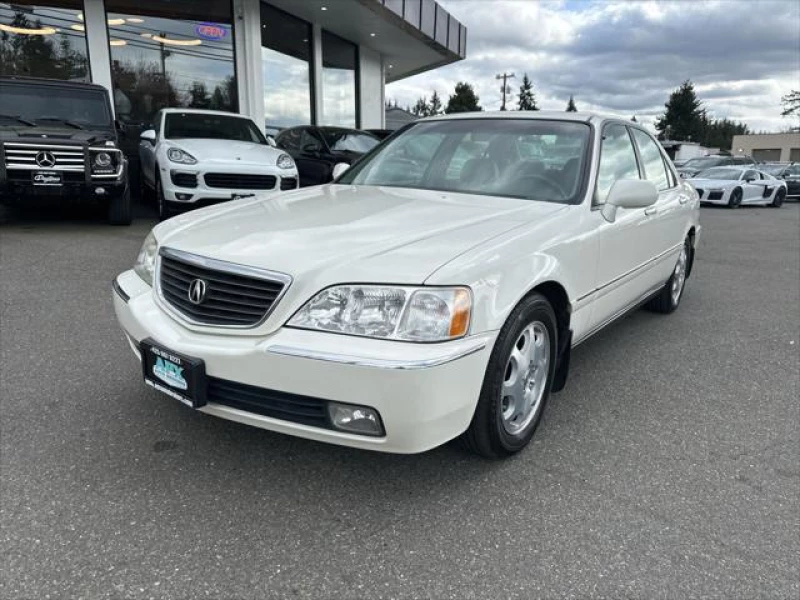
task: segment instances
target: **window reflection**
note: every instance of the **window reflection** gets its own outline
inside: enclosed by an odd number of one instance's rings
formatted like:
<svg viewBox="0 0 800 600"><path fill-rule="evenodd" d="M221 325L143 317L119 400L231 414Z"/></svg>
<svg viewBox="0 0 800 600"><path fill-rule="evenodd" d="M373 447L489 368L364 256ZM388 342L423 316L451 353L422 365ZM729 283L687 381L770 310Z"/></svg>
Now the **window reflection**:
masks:
<svg viewBox="0 0 800 600"><path fill-rule="evenodd" d="M603 138L597 178L596 197L595 204L604 204L614 182L623 179L639 179L639 172L635 152L627 129L624 125L613 124L606 127L603 131Z"/></svg>
<svg viewBox="0 0 800 600"><path fill-rule="evenodd" d="M264 87L264 102L266 126L268 131L296 125L312 123L311 74L311 25L262 2L261 6L262 56L262 64Z"/></svg>
<svg viewBox="0 0 800 600"><path fill-rule="evenodd" d="M322 31L322 55L323 61L322 84L322 117L319 124L352 127L357 127L356 86L357 47L350 43L326 31Z"/></svg>
<svg viewBox="0 0 800 600"><path fill-rule="evenodd" d="M212 6L186 0L163 0L144 10L133 0L106 0L114 100L118 119L133 123L149 123L157 111L165 107L185 107L235 111L237 106L232 23L230 4L216 1Z"/></svg>
<svg viewBox="0 0 800 600"><path fill-rule="evenodd" d="M0 4L0 75L30 76L79 81L88 81L90 77L81 0L65 1L52 0L48 2L34 4L24 1Z"/></svg>

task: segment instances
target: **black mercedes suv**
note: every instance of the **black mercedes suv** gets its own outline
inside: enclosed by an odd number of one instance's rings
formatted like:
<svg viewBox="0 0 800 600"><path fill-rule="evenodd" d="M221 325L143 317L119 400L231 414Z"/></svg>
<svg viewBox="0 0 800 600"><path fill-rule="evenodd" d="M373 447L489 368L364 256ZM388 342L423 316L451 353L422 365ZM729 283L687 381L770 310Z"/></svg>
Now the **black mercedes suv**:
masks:
<svg viewBox="0 0 800 600"><path fill-rule="evenodd" d="M0 204L63 203L93 203L107 210L109 222L115 225L129 225L131 221L131 198L128 184L127 161L118 145L119 129L114 119L107 90L100 85L20 77L0 77Z"/></svg>

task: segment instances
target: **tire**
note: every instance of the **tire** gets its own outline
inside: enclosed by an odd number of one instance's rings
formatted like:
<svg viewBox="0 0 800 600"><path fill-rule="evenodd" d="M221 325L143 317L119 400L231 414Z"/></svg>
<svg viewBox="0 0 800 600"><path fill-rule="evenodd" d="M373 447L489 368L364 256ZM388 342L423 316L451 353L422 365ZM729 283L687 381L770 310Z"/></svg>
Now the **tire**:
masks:
<svg viewBox="0 0 800 600"><path fill-rule="evenodd" d="M167 205L164 196L160 176L156 173L155 184L155 197L159 221L164 221L172 216L172 212Z"/></svg>
<svg viewBox="0 0 800 600"><path fill-rule="evenodd" d="M108 223L115 226L129 226L132 221L132 208L130 186L128 185L120 196L115 197L111 199L108 208Z"/></svg>
<svg viewBox="0 0 800 600"><path fill-rule="evenodd" d="M731 193L728 204L728 208L737 208L741 205L743 194L742 189L737 187Z"/></svg>
<svg viewBox="0 0 800 600"><path fill-rule="evenodd" d="M646 304L646 308L654 312L665 314L669 314L675 311L680 303L683 293L689 265L692 260L693 249L691 245L691 241L687 238L676 263L671 276L658 294Z"/></svg>
<svg viewBox="0 0 800 600"><path fill-rule="evenodd" d="M785 188L780 188L776 193L775 197L770 205L771 207L778 208L782 206L786 196L786 192Z"/></svg>
<svg viewBox="0 0 800 600"><path fill-rule="evenodd" d="M557 360L558 332L555 312L546 298L540 294L534 293L522 300L509 317L501 330L489 360L477 406L469 427L460 439L462 446L469 451L485 457L494 459L506 457L520 451L529 443L540 421L551 390ZM513 397L505 394L516 389L523 393L519 397L527 411L512 406ZM540 378L534 376L538 370Z"/></svg>

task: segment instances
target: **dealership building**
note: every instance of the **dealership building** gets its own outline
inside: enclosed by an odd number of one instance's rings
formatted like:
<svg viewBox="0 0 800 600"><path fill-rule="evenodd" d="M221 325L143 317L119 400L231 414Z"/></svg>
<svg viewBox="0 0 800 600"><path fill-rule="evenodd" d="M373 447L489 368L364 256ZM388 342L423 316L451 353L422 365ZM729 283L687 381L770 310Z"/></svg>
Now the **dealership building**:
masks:
<svg viewBox="0 0 800 600"><path fill-rule="evenodd" d="M116 117L135 131L148 124L158 110L165 107L211 108L245 113L269 130L300 124L334 125L364 128L384 128L384 84L465 58L466 28L433 0L145 0L20 0L0 3L0 75L20 75L99 83L110 90Z"/></svg>

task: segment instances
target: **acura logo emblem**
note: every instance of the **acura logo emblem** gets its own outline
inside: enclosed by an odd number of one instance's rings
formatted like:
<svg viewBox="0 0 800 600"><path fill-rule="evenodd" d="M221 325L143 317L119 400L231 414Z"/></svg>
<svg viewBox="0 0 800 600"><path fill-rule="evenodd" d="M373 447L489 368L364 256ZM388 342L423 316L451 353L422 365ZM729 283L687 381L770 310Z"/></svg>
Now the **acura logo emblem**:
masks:
<svg viewBox="0 0 800 600"><path fill-rule="evenodd" d="M35 158L36 164L41 167L48 168L53 167L56 163L55 157L52 152L46 151L41 151L37 153Z"/></svg>
<svg viewBox="0 0 800 600"><path fill-rule="evenodd" d="M206 281L199 279L195 279L190 284L188 290L188 298L193 304L198 305L204 301L206 295L207 285Z"/></svg>

